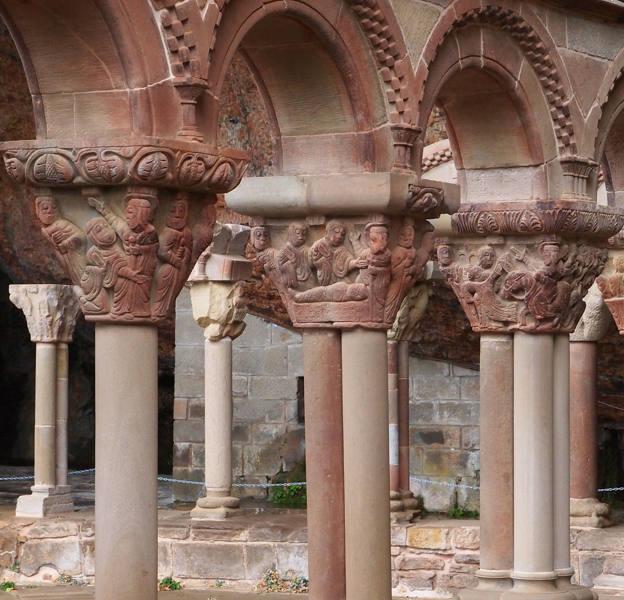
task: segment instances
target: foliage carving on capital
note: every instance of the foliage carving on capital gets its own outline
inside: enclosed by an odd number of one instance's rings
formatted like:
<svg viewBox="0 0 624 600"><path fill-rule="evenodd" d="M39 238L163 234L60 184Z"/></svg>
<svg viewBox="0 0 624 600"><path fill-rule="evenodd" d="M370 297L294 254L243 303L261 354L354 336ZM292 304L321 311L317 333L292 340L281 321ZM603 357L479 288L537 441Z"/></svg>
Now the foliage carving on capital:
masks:
<svg viewBox="0 0 624 600"><path fill-rule="evenodd" d="M218 154L206 146L173 141L163 146L150 139L123 145L114 144L94 147L76 147L68 145L57 147L40 147L35 143L23 148L17 143L6 142L0 148L6 174L13 183L49 187L87 186L142 185L174 188L202 192L225 193L235 188L240 182L247 168L248 160L245 154L233 150Z"/></svg>
<svg viewBox="0 0 624 600"><path fill-rule="evenodd" d="M76 323L80 313L80 306L79 299L81 292L78 287L67 285L43 284L27 284L23 285L10 285L9 290L10 301L24 313L32 342L60 343L61 342L68 343L72 341Z"/></svg>
<svg viewBox="0 0 624 600"><path fill-rule="evenodd" d="M527 239L501 238L488 240L470 239L440 240L437 250L439 267L461 304L475 332L508 332L515 331L572 333L585 308L583 299L592 284L603 268L607 259L607 250L589 245L582 241L568 241L556 236L532 236Z"/></svg>
<svg viewBox="0 0 624 600"><path fill-rule="evenodd" d="M350 327L357 326L386 329L390 328L407 292L421 276L433 247L432 227L425 221L415 225L413 221L392 222L381 216L366 221L354 219L332 220L314 228L303 222L256 227L252 231L251 242L256 264L276 286L295 326L302 327ZM310 244L309 237L317 238Z"/></svg>
<svg viewBox="0 0 624 600"><path fill-rule="evenodd" d="M97 190L86 190L86 198L80 198L79 206L67 200L65 205L73 209L80 226L63 216L56 196L49 192L35 196L35 211L44 235L50 242L72 281L83 290L79 301L87 320L100 321L144 323L158 323L171 315L177 296L191 272L193 255L199 255L211 241L211 237L206 230L214 227L214 206L211 198L203 202L187 192L179 192L161 204L155 188L129 187L121 203L105 200ZM191 216L198 213L195 228L191 229ZM199 228L201 235L194 235Z"/></svg>

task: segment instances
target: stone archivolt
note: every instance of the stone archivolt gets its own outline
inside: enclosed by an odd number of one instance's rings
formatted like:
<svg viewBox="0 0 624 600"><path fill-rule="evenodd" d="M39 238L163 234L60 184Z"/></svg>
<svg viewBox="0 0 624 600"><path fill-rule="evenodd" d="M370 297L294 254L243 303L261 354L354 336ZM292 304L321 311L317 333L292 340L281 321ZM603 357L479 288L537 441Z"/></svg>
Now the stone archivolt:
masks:
<svg viewBox="0 0 624 600"><path fill-rule="evenodd" d="M257 227L252 230L251 253L256 264L276 286L293 322L296 327L330 327L345 328L357 326L386 330L392 326L397 312L408 291L421 277L433 247L432 227L425 221L416 224L410 219L392 221L381 216L365 220L349 218L311 225L302 221Z"/></svg>
<svg viewBox="0 0 624 600"><path fill-rule="evenodd" d="M622 225L624 217L608 209L591 207L583 203L560 203L539 203L533 210L521 205L514 209L510 203L500 208L496 205L474 205L453 216L454 229L461 237L452 241L440 240L437 250L439 266L457 296L475 332L523 331L572 333L585 308L583 298L607 261L606 240ZM476 236L492 236L484 240Z"/></svg>
<svg viewBox="0 0 624 600"><path fill-rule="evenodd" d="M245 153L231 150L224 154L217 154L205 146L177 141L160 144L156 140L147 138L136 142L120 145L113 143L103 146L83 147L77 148L68 143L53 147L40 147L35 143L4 143L0 148L6 173L14 183L49 187L79 185L94 186L127 185L145 185L222 193L230 191L239 184L247 168L248 158Z"/></svg>

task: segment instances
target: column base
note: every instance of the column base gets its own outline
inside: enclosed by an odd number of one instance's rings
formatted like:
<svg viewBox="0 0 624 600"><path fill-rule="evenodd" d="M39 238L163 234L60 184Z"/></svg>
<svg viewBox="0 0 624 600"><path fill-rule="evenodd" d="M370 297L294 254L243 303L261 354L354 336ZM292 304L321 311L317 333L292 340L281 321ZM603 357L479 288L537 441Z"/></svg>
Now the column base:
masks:
<svg viewBox="0 0 624 600"><path fill-rule="evenodd" d="M579 499L570 498L570 512L571 516L570 521L571 526L576 527L604 528L613 525L609 517L610 513L610 506L594 498Z"/></svg>
<svg viewBox="0 0 624 600"><path fill-rule="evenodd" d="M238 513L240 502L239 498L230 496L223 496L212 495L198 499L196 506L190 513L192 520L223 520L232 516Z"/></svg>
<svg viewBox="0 0 624 600"><path fill-rule="evenodd" d="M407 490L390 491L390 511L391 521L396 523L405 522L410 522L417 518L421 515L422 509L421 501L415 497L411 491Z"/></svg>
<svg viewBox="0 0 624 600"><path fill-rule="evenodd" d="M565 575L559 577L556 583L557 588L563 591L571 592L577 600L598 600L598 595L588 588L572 584L570 575Z"/></svg>
<svg viewBox="0 0 624 600"><path fill-rule="evenodd" d="M16 517L43 518L52 515L74 511L74 505L70 486L60 486L56 488L41 487L33 486L32 490L32 494L19 497L17 502L16 511Z"/></svg>
<svg viewBox="0 0 624 600"><path fill-rule="evenodd" d="M575 594L568 590L564 590L558 589L556 580L539 580L535 581L523 580L514 580L512 589L504 592L500 597L501 600L577 600Z"/></svg>
<svg viewBox="0 0 624 600"><path fill-rule="evenodd" d="M479 581L478 585L475 589L463 590L459 593L459 600L499 600L504 593L512 588L513 584L509 572L500 572L479 570L477 574Z"/></svg>

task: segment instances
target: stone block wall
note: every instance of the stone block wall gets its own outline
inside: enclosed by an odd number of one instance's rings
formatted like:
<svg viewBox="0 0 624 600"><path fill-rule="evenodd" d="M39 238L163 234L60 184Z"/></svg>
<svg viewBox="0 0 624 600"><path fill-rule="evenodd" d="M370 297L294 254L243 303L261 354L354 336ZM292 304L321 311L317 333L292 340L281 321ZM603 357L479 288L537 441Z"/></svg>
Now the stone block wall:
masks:
<svg viewBox="0 0 624 600"><path fill-rule="evenodd" d="M249 315L246 330L233 344L233 392L234 414L233 443L233 465L235 481L239 483L265 483L279 472L291 470L304 459L304 430L301 398L303 391L303 369L301 336L286 329ZM174 415L174 478L203 482L204 450L204 339L202 331L193 320L188 289L184 290L178 299L176 315L176 365ZM174 491L176 500L193 502L199 495L202 487L191 485L176 485ZM267 496L261 488L245 488L243 495Z"/></svg>
<svg viewBox="0 0 624 600"><path fill-rule="evenodd" d="M301 335L256 317L248 316L246 332L233 343L233 391L234 413L233 452L235 481L242 483L264 483L282 470L289 471L304 459L303 390L303 361ZM461 476L461 484L473 485L478 481L479 415L479 385L478 372L442 362L410 357L410 384L411 422L410 429L412 490L423 496L427 510L447 512L456 502L463 507L478 508L478 494L460 487L457 492L447 484ZM201 482L203 478L204 452L204 371L203 334L192 318L189 293L186 289L178 299L176 322L176 366L174 420L174 478ZM177 485L174 491L177 500L194 501L201 491L201 486ZM266 496L261 489L245 489L245 495ZM423 483L423 479L445 484Z"/></svg>
<svg viewBox="0 0 624 600"><path fill-rule="evenodd" d="M470 509L478 509L478 491L460 487L479 485L479 382L478 371L464 368L445 362L420 359L412 356L410 360L410 456L411 488L414 493L423 495L426 510L445 512L456 505ZM458 486L448 485L457 482Z"/></svg>

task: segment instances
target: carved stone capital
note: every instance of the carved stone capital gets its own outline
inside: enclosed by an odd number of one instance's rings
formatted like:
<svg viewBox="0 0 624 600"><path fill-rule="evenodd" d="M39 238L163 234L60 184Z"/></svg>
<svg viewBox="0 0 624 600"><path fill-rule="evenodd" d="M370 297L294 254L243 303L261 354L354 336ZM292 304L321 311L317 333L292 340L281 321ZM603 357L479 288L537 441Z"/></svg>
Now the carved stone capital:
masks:
<svg viewBox="0 0 624 600"><path fill-rule="evenodd" d="M293 322L296 327L325 327L346 328L358 326L377 329L390 329L409 289L421 278L433 247L433 229L427 221L416 221L409 217L391 219L379 215L366 217L350 217L329 220L314 218L307 221L271 221L264 226L253 228L249 255L255 261L256 269L260 269L276 286Z"/></svg>
<svg viewBox="0 0 624 600"><path fill-rule="evenodd" d="M624 249L619 248L609 250L609 257L606 268L603 273L596 281L597 286L618 328L620 335L624 335Z"/></svg>
<svg viewBox="0 0 624 600"><path fill-rule="evenodd" d="M572 333L585 308L583 299L607 260L607 250L590 245L583 241L575 241L552 235L516 236L507 235L487 238L456 238L452 240L439 240L437 250L439 266L461 304L475 332L510 332L515 331Z"/></svg>
<svg viewBox="0 0 624 600"><path fill-rule="evenodd" d="M160 322L171 314L178 294L189 276L193 264L212 241L216 212L213 195L202 195L184 191L177 192L149 187L128 186L111 188L82 188L82 195L73 189L36 189L34 199L34 209L43 233L74 283L82 289L80 304L87 320L137 324L152 324Z"/></svg>
<svg viewBox="0 0 624 600"><path fill-rule="evenodd" d="M243 292L242 282L223 282L202 281L191 284L190 291L193 315L198 325L203 328L205 337L211 341L219 341L226 337L234 339L243 333L245 326L245 318L247 314L247 304Z"/></svg>
<svg viewBox="0 0 624 600"><path fill-rule="evenodd" d="M575 330L570 337L570 341L575 342L597 342L604 338L608 331L611 323L611 316L607 306L599 289L597 283L593 283L584 299L585 309L579 321Z"/></svg>
<svg viewBox="0 0 624 600"><path fill-rule="evenodd" d="M590 240L594 242L605 242L620 231L624 225L624 214L621 210L588 202L571 202L561 201L479 203L462 206L460 210L452 216L453 231L462 236L513 235L532 235L551 234L566 238Z"/></svg>
<svg viewBox="0 0 624 600"><path fill-rule="evenodd" d="M57 343L61 342L68 343L72 341L76 322L80 314L80 308L79 297L81 293L80 289L74 286L47 284L26 284L24 285L11 285L9 289L10 301L24 313L32 341L39 342Z"/></svg>
<svg viewBox="0 0 624 600"><path fill-rule="evenodd" d="M193 142L144 137L127 140L112 140L104 144L85 145L76 141L32 141L8 142L0 144L0 153L6 174L13 183L47 187L138 185L171 188L200 192L224 193L233 190L240 182L248 165L248 154L235 150L217 151L212 147Z"/></svg>

